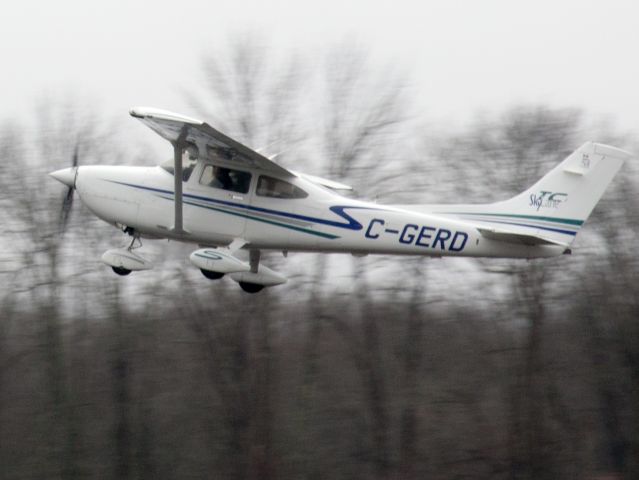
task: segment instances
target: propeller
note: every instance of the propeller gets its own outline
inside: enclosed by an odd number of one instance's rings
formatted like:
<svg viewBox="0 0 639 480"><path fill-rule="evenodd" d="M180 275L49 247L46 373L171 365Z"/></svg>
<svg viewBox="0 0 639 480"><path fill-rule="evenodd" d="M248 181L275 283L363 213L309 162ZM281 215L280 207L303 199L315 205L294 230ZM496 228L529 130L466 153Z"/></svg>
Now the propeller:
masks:
<svg viewBox="0 0 639 480"><path fill-rule="evenodd" d="M67 191L63 200L61 212L61 231L65 232L73 203L75 184L75 176L77 172L78 162L78 153L79 147L76 143L71 163L72 165L71 169L67 170L73 177L73 181L68 183L62 182L68 185Z"/></svg>

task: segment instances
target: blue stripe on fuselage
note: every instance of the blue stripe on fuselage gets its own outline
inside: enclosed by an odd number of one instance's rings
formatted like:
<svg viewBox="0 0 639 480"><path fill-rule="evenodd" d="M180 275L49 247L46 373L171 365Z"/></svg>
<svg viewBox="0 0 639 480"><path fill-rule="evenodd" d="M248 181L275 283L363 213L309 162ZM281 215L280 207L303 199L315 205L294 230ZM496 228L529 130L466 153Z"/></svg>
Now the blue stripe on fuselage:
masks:
<svg viewBox="0 0 639 480"><path fill-rule="evenodd" d="M273 214L295 219L309 221L339 228L358 231L364 226L344 211L347 208L352 209L375 210L379 211L386 209L360 206L333 206L328 209L348 222L349 223L338 222L321 218L307 216L283 211L275 210L222 200L215 199L198 195L188 194L184 193L183 197L245 209L251 211ZM174 195L174 191L110 180L106 180L110 182L134 188L171 195Z"/></svg>
<svg viewBox="0 0 639 480"><path fill-rule="evenodd" d="M482 222L489 223L505 224L530 228L538 229L560 233L573 236L576 236L577 232L554 228L536 225L532 225L528 224L512 222L492 220L488 221L489 220L481 220Z"/></svg>

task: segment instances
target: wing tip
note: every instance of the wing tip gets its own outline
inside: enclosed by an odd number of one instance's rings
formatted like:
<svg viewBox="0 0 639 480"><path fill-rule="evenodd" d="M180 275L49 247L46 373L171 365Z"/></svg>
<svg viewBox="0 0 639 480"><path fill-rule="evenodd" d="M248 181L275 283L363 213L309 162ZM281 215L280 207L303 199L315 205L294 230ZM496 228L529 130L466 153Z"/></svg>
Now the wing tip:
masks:
<svg viewBox="0 0 639 480"><path fill-rule="evenodd" d="M633 153L623 149L606 144L593 142L593 146L595 153L603 155L609 156L626 160L634 157Z"/></svg>
<svg viewBox="0 0 639 480"><path fill-rule="evenodd" d="M200 120L166 110L149 107L137 106L139 107L132 107L129 111L129 113L132 117L140 119L151 118L157 118L163 120L182 122L194 125L201 125L205 123Z"/></svg>
<svg viewBox="0 0 639 480"><path fill-rule="evenodd" d="M140 111L140 107L132 107L129 111L129 113L132 117L137 118L144 118L144 116Z"/></svg>

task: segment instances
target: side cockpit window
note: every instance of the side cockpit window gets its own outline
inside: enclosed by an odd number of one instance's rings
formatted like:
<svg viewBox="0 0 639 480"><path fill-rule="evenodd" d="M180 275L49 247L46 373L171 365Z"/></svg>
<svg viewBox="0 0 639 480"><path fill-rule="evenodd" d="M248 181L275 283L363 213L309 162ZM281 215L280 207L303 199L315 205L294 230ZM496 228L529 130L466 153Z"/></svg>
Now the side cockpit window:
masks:
<svg viewBox="0 0 639 480"><path fill-rule="evenodd" d="M298 199L305 198L308 196L307 192L288 182L275 178L263 175L259 177L257 186L256 193L259 196L284 199Z"/></svg>
<svg viewBox="0 0 639 480"><path fill-rule="evenodd" d="M240 193L248 193L251 179L251 174L247 172L211 165L206 165L200 178L200 184L212 187Z"/></svg>

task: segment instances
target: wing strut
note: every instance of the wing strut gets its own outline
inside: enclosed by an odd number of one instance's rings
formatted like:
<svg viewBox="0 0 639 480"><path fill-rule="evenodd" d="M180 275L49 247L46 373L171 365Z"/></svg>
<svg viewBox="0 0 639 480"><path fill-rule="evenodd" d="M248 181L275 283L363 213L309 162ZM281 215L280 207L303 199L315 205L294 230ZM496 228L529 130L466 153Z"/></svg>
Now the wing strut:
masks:
<svg viewBox="0 0 639 480"><path fill-rule="evenodd" d="M182 183L183 169L182 158L185 145L185 140L188 134L188 127L185 123L182 128L180 134L175 142L172 142L174 150L174 222L173 231L177 233L185 233L183 226L183 200Z"/></svg>

